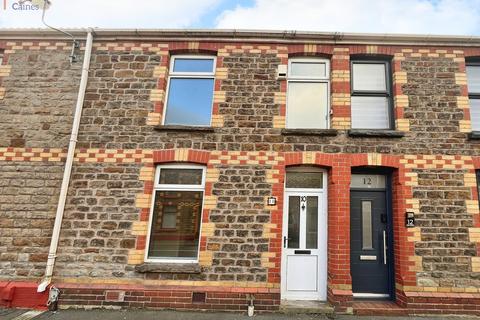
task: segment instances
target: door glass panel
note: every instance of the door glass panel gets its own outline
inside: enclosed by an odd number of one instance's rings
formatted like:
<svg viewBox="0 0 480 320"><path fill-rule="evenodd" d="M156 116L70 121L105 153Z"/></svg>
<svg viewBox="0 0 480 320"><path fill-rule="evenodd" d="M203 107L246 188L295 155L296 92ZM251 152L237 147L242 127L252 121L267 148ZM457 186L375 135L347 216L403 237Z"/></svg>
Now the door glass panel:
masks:
<svg viewBox="0 0 480 320"><path fill-rule="evenodd" d="M314 196L308 196L307 199L306 225L306 249L318 249L318 197Z"/></svg>
<svg viewBox="0 0 480 320"><path fill-rule="evenodd" d="M320 172L287 172L286 177L286 188L323 188L323 174Z"/></svg>
<svg viewBox="0 0 480 320"><path fill-rule="evenodd" d="M373 249L372 238L372 203L369 199L369 201L363 201L361 202L362 206L361 205L362 211L362 249L365 250L369 249Z"/></svg>
<svg viewBox="0 0 480 320"><path fill-rule="evenodd" d="M299 248L300 230L300 196L290 196L289 199L288 225L288 248Z"/></svg>

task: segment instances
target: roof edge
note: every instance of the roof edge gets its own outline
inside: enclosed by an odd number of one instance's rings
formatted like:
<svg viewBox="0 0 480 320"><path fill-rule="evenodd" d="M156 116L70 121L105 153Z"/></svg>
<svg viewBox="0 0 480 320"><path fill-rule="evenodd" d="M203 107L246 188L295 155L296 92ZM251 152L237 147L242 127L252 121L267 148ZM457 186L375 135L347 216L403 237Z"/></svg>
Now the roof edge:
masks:
<svg viewBox="0 0 480 320"><path fill-rule="evenodd" d="M114 29L92 28L93 32L98 40L112 41L141 39L146 41L165 40L198 40L235 41L247 40L257 42L281 42L285 43L298 42L325 43L352 44L408 44L412 45L475 46L480 46L480 36L439 35L423 34L392 34L325 32L286 30L211 29ZM51 29L0 29L0 40L47 39L64 40L69 38ZM80 28L78 29L63 29L80 39L85 38L89 28Z"/></svg>

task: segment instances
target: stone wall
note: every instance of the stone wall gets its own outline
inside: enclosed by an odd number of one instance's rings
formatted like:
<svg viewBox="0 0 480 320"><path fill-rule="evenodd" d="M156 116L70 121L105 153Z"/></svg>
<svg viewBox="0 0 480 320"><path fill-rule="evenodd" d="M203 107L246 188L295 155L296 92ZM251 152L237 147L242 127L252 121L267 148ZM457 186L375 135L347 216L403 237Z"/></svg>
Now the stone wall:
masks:
<svg viewBox="0 0 480 320"><path fill-rule="evenodd" d="M25 162L1 162L0 168L0 278L12 279L23 278L35 279L43 275L46 263L51 234L63 172L63 167L61 163Z"/></svg>

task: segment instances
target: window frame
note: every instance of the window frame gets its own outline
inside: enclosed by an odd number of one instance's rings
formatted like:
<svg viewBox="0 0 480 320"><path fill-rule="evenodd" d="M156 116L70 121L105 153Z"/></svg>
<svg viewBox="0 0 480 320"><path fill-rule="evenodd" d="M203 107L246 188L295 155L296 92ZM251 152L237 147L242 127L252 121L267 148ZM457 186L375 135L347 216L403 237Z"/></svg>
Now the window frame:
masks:
<svg viewBox="0 0 480 320"><path fill-rule="evenodd" d="M286 96L286 100L285 127L288 129L330 129L331 105L331 77L330 60L325 58L313 57L293 57L288 60L287 81ZM320 128L290 127L288 124L288 118L289 110L288 101L289 87L291 82L300 83L325 83L327 86L327 105L325 118L326 126L325 128ZM296 62L311 63L325 63L325 77L305 76L292 76L291 73L292 68L291 65Z"/></svg>
<svg viewBox="0 0 480 320"><path fill-rule="evenodd" d="M367 130L374 130L378 131L385 130L395 130L395 119L394 115L393 94L393 89L392 91L393 83L393 76L391 66L391 60L386 58L382 59L373 59L369 57L367 58L357 57L350 60L350 72L351 76L350 83L350 96L352 97L356 96L361 97L383 97L387 98L388 118L388 122L389 126L386 128L359 128L351 126L352 129ZM385 75L386 89L385 91L371 90L354 90L354 73L353 68L354 64L379 64L385 66ZM352 115L352 125L353 123L353 113Z"/></svg>
<svg viewBox="0 0 480 320"><path fill-rule="evenodd" d="M181 126L211 127L212 118L212 114L214 101L215 83L215 77L217 57L210 55L172 55L170 58L168 75L167 82L167 87L166 87L162 120L162 125L177 125L175 124L165 124L166 117L167 113L169 96L170 92L170 83L172 78L176 78L181 79L181 78L194 79L212 79L214 84L212 92L212 104L210 107L210 121L207 125L183 124ZM212 72L174 72L173 70L174 64L176 59L186 59L209 60L213 60L213 65Z"/></svg>
<svg viewBox="0 0 480 320"><path fill-rule="evenodd" d="M480 102L480 91L478 92L470 92L469 88L468 87L468 75L467 78L467 85L469 104L469 109L471 106L470 100L479 100ZM480 60L478 59L474 59L474 60L466 62L466 67L475 67L480 69ZM474 130L473 127L473 122L472 124L472 132L476 132L480 131L480 122L478 125L478 129ZM465 72L466 74L466 69Z"/></svg>
<svg viewBox="0 0 480 320"><path fill-rule="evenodd" d="M204 207L205 195L206 166L198 164L158 164L156 168L152 194L148 224L146 243L144 258L144 262L161 263L199 263L200 245L200 240L202 229L202 219ZM168 257L157 257L153 258L149 257L150 240L152 228L156 194L157 191L199 191L203 193L201 205L201 211L198 244L196 259ZM162 168L175 169L202 169L202 180L200 185L164 184L159 184L160 173Z"/></svg>

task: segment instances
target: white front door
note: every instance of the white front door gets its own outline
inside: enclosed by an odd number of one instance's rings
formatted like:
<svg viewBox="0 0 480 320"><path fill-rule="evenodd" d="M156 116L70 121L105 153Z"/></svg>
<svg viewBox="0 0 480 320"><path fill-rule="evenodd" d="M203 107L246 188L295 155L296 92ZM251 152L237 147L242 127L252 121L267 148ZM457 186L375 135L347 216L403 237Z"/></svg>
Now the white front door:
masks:
<svg viewBox="0 0 480 320"><path fill-rule="evenodd" d="M282 299L297 300L326 300L327 296L327 229L326 196L323 189L315 190L310 189L303 191L299 189L293 191L286 191L283 219L282 280Z"/></svg>

